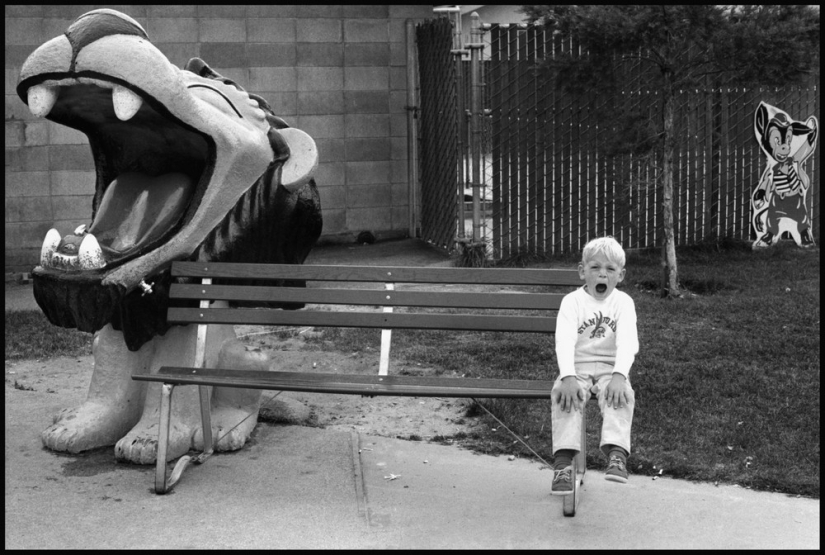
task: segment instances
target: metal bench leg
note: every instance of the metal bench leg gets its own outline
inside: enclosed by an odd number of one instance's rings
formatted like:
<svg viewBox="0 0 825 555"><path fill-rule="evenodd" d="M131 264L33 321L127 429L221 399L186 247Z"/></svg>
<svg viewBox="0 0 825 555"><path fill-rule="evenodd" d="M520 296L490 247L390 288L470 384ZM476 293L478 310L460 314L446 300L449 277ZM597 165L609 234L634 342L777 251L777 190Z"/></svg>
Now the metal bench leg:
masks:
<svg viewBox="0 0 825 555"><path fill-rule="evenodd" d="M156 494L162 494L167 492L167 466L166 462L167 456L170 426L171 406L171 398L174 387L174 384L162 384L160 414L159 435L156 464L155 487Z"/></svg>
<svg viewBox="0 0 825 555"><path fill-rule="evenodd" d="M583 478L586 471L586 453L587 439L586 416L586 409L587 403L585 402L582 406L581 445L579 452L574 456L573 463L573 471L574 475L573 484L573 493L563 497L563 515L571 517L575 516L578 504L581 498L581 487L583 484Z"/></svg>
<svg viewBox="0 0 825 555"><path fill-rule="evenodd" d="M204 451L196 456L184 455L177 462L167 480L167 466L166 461L168 450L169 433L171 422L171 398L174 384L163 384L162 391L159 438L156 468L155 489L157 494L168 493L179 480L189 463L202 464L214 453L213 439L211 425L211 410L208 386L199 386L200 402L204 447Z"/></svg>

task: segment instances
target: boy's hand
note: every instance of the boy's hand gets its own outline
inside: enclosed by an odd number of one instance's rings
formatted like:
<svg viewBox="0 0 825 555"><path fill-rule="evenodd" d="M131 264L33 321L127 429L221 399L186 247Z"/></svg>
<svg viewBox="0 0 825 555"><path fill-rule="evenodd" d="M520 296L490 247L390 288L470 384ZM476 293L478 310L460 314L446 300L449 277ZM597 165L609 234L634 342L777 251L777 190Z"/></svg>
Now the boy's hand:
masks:
<svg viewBox="0 0 825 555"><path fill-rule="evenodd" d="M626 378L621 374L613 373L612 377L606 388L606 396L607 406L616 409L622 408L629 404L629 398L627 392Z"/></svg>
<svg viewBox="0 0 825 555"><path fill-rule="evenodd" d="M584 395L575 376L567 376L561 380L561 385L553 391L553 400L560 405L562 410L570 413L571 409L579 410L584 400Z"/></svg>

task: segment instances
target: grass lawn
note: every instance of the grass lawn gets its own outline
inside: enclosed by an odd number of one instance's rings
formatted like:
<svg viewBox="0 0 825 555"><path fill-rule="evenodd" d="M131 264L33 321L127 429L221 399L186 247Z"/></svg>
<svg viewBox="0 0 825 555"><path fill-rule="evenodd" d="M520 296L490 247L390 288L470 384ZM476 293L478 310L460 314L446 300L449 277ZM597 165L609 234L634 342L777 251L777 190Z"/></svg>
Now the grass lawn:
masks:
<svg viewBox="0 0 825 555"><path fill-rule="evenodd" d="M680 282L691 291L680 300L661 299L655 289L661 275L658 253L631 253L628 257L626 278L620 288L632 296L636 304L641 349L629 375L637 396L630 461L631 479L662 474L672 477L733 483L746 487L819 498L820 430L820 249L804 250L782 243L764 252L741 247L680 249L678 255ZM553 379L558 374L552 338L533 334L474 333L395 331L393 338L393 360L396 367L430 366L440 373L496 378ZM50 326L39 312L6 312L6 360L91 354L91 335ZM484 405L518 433L547 461L552 457L549 401L484 400ZM379 349L379 335L375 330L326 329L309 347L353 352ZM459 438L462 444L490 453L532 455L491 419L486 432ZM588 467L604 469L605 463L597 448L601 419L595 406L588 407ZM576 257L531 263L535 266L575 267Z"/></svg>
<svg viewBox="0 0 825 555"><path fill-rule="evenodd" d="M691 292L681 299L661 299L655 290L662 273L658 253L629 254L625 282L620 286L636 303L641 348L630 374L637 400L629 465L632 475L665 475L678 478L733 483L756 489L819 497L820 429L820 271L819 249L802 250L793 245L781 244L767 251L754 252L744 247L681 249L678 257L680 280ZM393 339L393 359L438 368L442 373L494 378L553 379L557 376L553 340L532 334L471 333L395 331ZM521 436L546 460L552 461L549 401L485 400L484 405ZM517 453L528 457L530 453L490 418L489 432L462 439L464 444L491 453ZM378 334L367 330L327 329L323 340L332 340L335 348L349 352L379 348ZM588 414L588 467L605 468L606 464L597 447L601 420L596 406L590 406ZM534 266L573 267L577 259L568 257Z"/></svg>

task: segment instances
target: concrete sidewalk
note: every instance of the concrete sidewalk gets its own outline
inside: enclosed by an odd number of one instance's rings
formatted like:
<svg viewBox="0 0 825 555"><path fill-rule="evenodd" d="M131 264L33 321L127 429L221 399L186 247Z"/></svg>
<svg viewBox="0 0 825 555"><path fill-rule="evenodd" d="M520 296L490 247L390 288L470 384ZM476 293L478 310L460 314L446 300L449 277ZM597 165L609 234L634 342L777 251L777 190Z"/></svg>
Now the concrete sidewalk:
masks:
<svg viewBox="0 0 825 555"><path fill-rule="evenodd" d="M249 444L237 453L214 455L206 464L189 468L171 495L158 496L153 493L154 467L117 464L109 447L73 457L44 450L38 437L56 411L84 401L92 365L79 360L77 370L63 376L60 388L51 385L49 364L33 365L23 377L15 364L6 363L5 414L5 548L480 548L775 548L820 548L819 501L737 488L631 475L625 486L605 481L599 472L588 471L577 517L564 518L561 498L549 496L550 472L527 460L480 455L455 447L300 426L258 425ZM308 263L344 263L425 265L446 264L446 256L417 241L395 241L376 245L323 247L313 251ZM6 309L34 308L30 287L6 287ZM35 385L32 391L13 387L17 378Z"/></svg>

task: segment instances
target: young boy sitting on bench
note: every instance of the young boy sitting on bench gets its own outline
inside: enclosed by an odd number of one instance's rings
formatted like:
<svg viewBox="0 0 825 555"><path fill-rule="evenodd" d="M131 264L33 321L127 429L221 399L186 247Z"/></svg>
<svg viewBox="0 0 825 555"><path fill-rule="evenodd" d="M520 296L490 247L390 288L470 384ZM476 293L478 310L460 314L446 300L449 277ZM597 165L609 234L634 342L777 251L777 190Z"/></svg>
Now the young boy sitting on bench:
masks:
<svg viewBox="0 0 825 555"><path fill-rule="evenodd" d="M627 483L626 460L630 452L630 434L635 402L628 375L638 349L635 306L631 297L615 288L625 277L625 254L620 244L610 236L591 240L583 249L582 262L578 265L579 277L585 282L582 287L566 295L560 306L555 333L557 358L560 372L552 391L552 427L554 458L554 471L551 491L552 495L567 495L573 492L573 458L581 447L582 412L592 393L596 394L603 419L600 447L609 460L605 479L622 483Z"/></svg>

